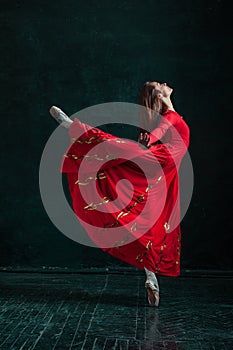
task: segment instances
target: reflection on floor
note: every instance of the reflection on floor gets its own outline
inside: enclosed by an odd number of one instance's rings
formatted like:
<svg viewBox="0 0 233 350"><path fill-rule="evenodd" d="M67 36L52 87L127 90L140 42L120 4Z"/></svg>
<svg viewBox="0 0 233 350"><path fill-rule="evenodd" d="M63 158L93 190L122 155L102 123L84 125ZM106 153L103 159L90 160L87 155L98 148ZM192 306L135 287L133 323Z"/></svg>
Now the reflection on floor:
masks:
<svg viewBox="0 0 233 350"><path fill-rule="evenodd" d="M0 296L0 349L30 350L67 349L97 350L101 349L130 350L148 350L159 349L180 350L213 349L220 350L233 349L232 318L232 294L233 278L229 276L206 276L191 274L182 276L178 278L164 277L159 277L161 296L159 308L149 307L147 303L146 290L144 286L145 276L143 271L133 272L121 271L88 273L89 270L77 273L40 273L0 272L1 291Z"/></svg>

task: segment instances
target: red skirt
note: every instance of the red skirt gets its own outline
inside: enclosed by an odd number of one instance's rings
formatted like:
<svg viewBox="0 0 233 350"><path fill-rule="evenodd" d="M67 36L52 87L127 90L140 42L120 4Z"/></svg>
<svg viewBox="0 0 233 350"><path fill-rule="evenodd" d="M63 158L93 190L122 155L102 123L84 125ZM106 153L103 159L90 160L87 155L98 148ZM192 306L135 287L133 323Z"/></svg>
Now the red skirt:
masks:
<svg viewBox="0 0 233 350"><path fill-rule="evenodd" d="M60 172L66 173L74 212L90 238L98 248L131 265L141 269L145 267L157 274L168 276L180 276L180 261L181 241L179 185L178 170L166 144L157 144L148 149L143 149L133 141L122 139L104 132L97 128L93 128L75 119L69 129L69 134L71 141L71 145L64 156Z"/></svg>

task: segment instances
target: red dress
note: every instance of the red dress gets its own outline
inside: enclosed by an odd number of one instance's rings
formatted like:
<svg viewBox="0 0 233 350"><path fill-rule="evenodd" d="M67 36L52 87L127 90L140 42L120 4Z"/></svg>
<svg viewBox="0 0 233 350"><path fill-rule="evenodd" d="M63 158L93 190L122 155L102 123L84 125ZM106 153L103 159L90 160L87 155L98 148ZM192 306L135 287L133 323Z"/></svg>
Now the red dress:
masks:
<svg viewBox="0 0 233 350"><path fill-rule="evenodd" d="M71 146L64 156L61 172L67 173L67 176L73 209L80 222L93 242L104 251L121 260L140 269L146 268L160 275L173 276L180 276L180 259L181 241L180 218L179 185L178 171L182 159L189 145L189 128L181 116L176 112L169 110L164 113L159 125L150 135L150 145L149 149L143 149L138 143L117 137L90 126L75 119L68 130L71 141ZM158 139L163 143L157 143Z"/></svg>

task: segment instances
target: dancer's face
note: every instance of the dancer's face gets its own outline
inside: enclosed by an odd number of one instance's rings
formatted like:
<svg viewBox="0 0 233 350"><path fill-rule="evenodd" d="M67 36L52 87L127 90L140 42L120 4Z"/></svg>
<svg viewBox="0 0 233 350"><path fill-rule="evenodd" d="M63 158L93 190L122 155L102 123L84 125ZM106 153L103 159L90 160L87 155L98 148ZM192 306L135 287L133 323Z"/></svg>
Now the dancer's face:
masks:
<svg viewBox="0 0 233 350"><path fill-rule="evenodd" d="M167 85L167 83L152 82L149 84L156 86L154 87L158 90L166 97L170 96L173 90L172 88Z"/></svg>

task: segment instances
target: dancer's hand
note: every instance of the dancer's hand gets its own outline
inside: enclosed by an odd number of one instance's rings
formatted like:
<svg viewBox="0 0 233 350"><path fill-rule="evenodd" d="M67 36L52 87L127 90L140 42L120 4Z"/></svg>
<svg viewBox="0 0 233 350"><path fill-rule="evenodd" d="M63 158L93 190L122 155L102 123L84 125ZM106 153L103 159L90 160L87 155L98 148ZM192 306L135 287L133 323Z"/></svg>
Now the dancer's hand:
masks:
<svg viewBox="0 0 233 350"><path fill-rule="evenodd" d="M168 111L169 110L175 111L175 110L171 101L170 96L164 96L161 92L159 95L158 93L158 98L162 101Z"/></svg>
<svg viewBox="0 0 233 350"><path fill-rule="evenodd" d="M149 135L150 134L141 132L139 138L139 143L146 147L148 147L148 146L150 139Z"/></svg>

